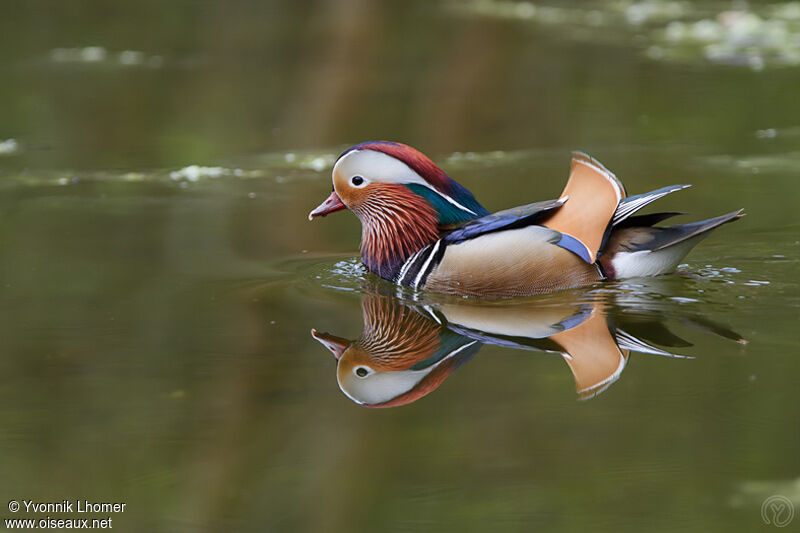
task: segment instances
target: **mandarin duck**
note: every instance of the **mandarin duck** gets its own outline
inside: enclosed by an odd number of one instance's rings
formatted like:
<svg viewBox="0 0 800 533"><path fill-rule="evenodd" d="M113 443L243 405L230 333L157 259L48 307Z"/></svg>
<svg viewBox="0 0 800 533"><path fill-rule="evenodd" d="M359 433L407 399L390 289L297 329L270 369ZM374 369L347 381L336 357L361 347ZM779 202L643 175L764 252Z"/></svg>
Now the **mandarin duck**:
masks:
<svg viewBox="0 0 800 533"><path fill-rule="evenodd" d="M348 149L337 160L332 170L333 193L308 215L310 220L347 208L357 216L362 224L361 253L362 263L379 277L413 289L464 296L492 298L532 295L592 284L600 281L659 275L673 271L690 249L717 227L742 217L742 210L694 223L661 227L654 225L679 213L660 213L632 216L636 211L655 200L690 185L676 185L629 197L619 179L595 159L578 151L573 154L568 182L560 198L491 213L464 187L454 180L419 150L397 142L369 141Z"/></svg>
<svg viewBox="0 0 800 533"><path fill-rule="evenodd" d="M670 332L661 322L663 313L657 312L637 316L623 324L613 324L606 312L608 301L580 302L567 299L531 304L500 306L453 304L407 304L395 298L367 294L362 303L364 330L357 339L351 340L315 330L310 333L333 354L337 361L337 381L342 392L353 401L366 407L395 407L417 401L439 387L454 371L473 358L484 344L560 354L574 376L576 391L581 400L599 395L619 378L632 351L679 358L683 357L653 346L650 341L667 346L691 346L688 342ZM707 320L698 327L736 340L741 338L736 334ZM680 317L695 326L693 317Z"/></svg>

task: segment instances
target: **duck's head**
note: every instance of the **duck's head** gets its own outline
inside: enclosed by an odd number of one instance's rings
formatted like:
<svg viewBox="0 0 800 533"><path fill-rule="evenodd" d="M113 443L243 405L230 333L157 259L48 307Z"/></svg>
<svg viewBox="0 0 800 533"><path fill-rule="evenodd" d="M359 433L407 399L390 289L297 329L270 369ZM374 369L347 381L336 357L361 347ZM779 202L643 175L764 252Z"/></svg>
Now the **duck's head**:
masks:
<svg viewBox="0 0 800 533"><path fill-rule="evenodd" d="M435 241L439 236L441 229L488 214L469 191L448 176L426 156L412 147L399 143L384 141L370 141L354 146L343 153L335 163L332 174L333 191L327 199L309 214L310 220L347 208L359 218L362 224L362 259L371 270L385 277L417 250Z"/></svg>

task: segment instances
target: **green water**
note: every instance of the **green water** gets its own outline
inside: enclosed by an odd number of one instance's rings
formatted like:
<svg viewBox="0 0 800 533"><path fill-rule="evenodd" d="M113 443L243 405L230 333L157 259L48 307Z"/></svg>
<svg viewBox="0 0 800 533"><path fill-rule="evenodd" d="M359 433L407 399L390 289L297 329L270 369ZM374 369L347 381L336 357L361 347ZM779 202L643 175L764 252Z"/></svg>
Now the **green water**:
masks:
<svg viewBox="0 0 800 533"><path fill-rule="evenodd" d="M631 26L619 20L619 4L569 3L567 10L597 10L591 24L551 23L448 3L345 1L308 2L5 2L0 5L0 474L0 518L70 518L78 514L6 511L9 500L126 502L124 513L87 513L80 518L113 518L113 529L125 531L696 531L768 530L760 508L768 496L783 495L800 511L800 360L797 326L800 309L800 148L800 70L788 60L711 61L689 45L678 54L653 54L666 20ZM357 261L359 222L347 212L309 223L306 214L330 193L330 162L349 144L375 138L400 140L424 150L492 210L557 196L566 178L570 149L587 150L619 175L632 195L676 182L695 186L658 202L658 209L690 213L686 221L746 208L746 218L721 228L695 249L675 276L613 284L482 308L483 316L503 326L510 306L528 312L589 308L598 319L679 357L626 352L623 368L588 400L568 360L542 338L523 349L489 341L428 393L404 406L376 410L356 404L338 388L336 359L310 335L311 328L351 340L363 335L365 302L380 298L442 334L424 304L451 321L463 303L428 297L396 299L392 289L364 274ZM732 6L704 2L681 15L687 24ZM572 311L540 325L555 328Z"/></svg>

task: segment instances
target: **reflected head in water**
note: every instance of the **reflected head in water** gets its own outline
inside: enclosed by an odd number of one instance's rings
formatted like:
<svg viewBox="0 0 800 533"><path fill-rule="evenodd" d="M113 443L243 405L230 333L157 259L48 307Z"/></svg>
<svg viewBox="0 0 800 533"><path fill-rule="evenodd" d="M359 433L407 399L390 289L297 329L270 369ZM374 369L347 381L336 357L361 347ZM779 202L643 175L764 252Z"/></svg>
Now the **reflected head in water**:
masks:
<svg viewBox="0 0 800 533"><path fill-rule="evenodd" d="M607 302L600 300L574 300L574 296L565 294L543 304L483 305L458 303L428 304L409 303L388 296L366 295L362 302L364 329L360 337L352 341L312 329L312 336L330 350L337 359L337 380L342 391L354 402L368 407L390 407L408 404L428 395L459 367L470 360L484 344L560 354L573 374L579 399L588 399L601 393L619 378L632 351L676 358L685 358L652 345L657 343L667 346L691 346L688 342L670 332L663 324L659 313L609 316ZM708 320L684 316L692 325L735 340L741 340L738 334Z"/></svg>
<svg viewBox="0 0 800 533"><path fill-rule="evenodd" d="M364 329L361 336L352 341L312 330L313 337L331 350L337 359L337 380L342 391L356 403L372 407L390 407L410 403L426 395L439 386L446 377L478 351L480 343L444 328L440 324L391 298L368 295L362 302Z"/></svg>

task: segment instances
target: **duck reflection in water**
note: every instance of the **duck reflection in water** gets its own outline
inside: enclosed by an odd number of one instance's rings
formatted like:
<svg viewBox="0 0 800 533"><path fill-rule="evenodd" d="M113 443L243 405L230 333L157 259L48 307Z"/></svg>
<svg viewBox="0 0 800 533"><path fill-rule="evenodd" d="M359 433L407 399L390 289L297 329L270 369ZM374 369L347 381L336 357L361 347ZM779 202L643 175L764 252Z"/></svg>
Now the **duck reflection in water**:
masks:
<svg viewBox="0 0 800 533"><path fill-rule="evenodd" d="M543 305L502 305L429 304L407 303L392 297L371 294L364 297L362 304L364 330L359 338L351 340L312 329L311 335L333 353L337 360L337 379L342 392L359 405L371 407L392 407L409 404L429 394L459 367L472 359L484 344L561 354L573 374L579 399L588 399L600 394L619 378L632 352L677 358L687 358L656 347L651 342L675 348L692 345L671 332L663 325L660 313L608 314L604 301L576 302L558 298ZM693 326L742 343L746 342L735 332L700 317L680 316L681 320Z"/></svg>

